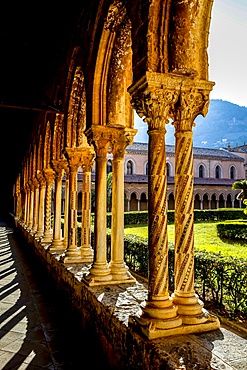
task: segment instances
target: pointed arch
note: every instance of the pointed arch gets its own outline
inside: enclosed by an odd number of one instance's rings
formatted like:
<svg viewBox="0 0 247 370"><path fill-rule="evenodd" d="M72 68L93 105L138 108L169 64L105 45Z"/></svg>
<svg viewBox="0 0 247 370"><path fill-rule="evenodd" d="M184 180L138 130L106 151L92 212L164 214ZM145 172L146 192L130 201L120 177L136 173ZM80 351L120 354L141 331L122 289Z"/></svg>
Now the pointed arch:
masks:
<svg viewBox="0 0 247 370"><path fill-rule="evenodd" d="M88 142L84 133L86 128L86 94L84 76L82 70L80 66L76 67L72 84L71 91L68 108L67 118L65 128L65 135L66 147L73 148L86 146Z"/></svg>
<svg viewBox="0 0 247 370"><path fill-rule="evenodd" d="M121 1L115 0L109 8L100 41L97 57L94 78L92 110L92 125L117 125L133 127L134 121L133 111L130 104L130 99L127 90L132 81L132 62L131 39L131 31L130 22L127 16L126 10Z"/></svg>

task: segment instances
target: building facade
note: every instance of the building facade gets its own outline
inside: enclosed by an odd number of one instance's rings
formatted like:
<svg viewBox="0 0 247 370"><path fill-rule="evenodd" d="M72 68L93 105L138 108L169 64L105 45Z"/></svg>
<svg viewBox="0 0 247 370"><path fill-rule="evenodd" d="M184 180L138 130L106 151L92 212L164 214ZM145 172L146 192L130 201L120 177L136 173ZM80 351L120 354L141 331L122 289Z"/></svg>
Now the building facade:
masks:
<svg viewBox="0 0 247 370"><path fill-rule="evenodd" d="M193 148L194 198L194 209L236 208L242 207L242 202L236 199L238 191L232 189L232 184L237 180L241 180L245 178L246 166L247 146L244 152L242 147L230 149ZM143 143L135 142L126 148L126 153L124 159L124 182L125 204L125 211L140 211L147 210L148 204L148 143ZM174 210L174 201L175 197L174 190L175 160L175 149L174 145L166 145L166 167L168 183L167 190L167 195L168 209ZM112 154L108 154L107 159L107 173L112 172ZM80 180L81 176L79 174L79 187L78 208L81 209L81 189ZM92 168L92 180L94 180L95 174L95 167Z"/></svg>

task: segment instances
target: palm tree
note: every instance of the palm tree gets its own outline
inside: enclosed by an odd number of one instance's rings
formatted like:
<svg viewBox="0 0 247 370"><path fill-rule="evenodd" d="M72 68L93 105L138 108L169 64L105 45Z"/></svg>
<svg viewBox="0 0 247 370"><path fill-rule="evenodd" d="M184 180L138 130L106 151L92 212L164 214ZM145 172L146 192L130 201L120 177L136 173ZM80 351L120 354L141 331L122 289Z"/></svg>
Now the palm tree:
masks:
<svg viewBox="0 0 247 370"><path fill-rule="evenodd" d="M242 200L244 205L247 206L247 180L245 179L243 180L237 181L232 184L232 189L235 190L241 189L240 193L237 195L236 199L241 200ZM244 213L247 214L247 208L244 208Z"/></svg>
<svg viewBox="0 0 247 370"><path fill-rule="evenodd" d="M243 200L247 199L247 179L245 179L243 180L237 181L232 184L232 189L235 190L241 189L240 193L237 195L237 199L239 200Z"/></svg>

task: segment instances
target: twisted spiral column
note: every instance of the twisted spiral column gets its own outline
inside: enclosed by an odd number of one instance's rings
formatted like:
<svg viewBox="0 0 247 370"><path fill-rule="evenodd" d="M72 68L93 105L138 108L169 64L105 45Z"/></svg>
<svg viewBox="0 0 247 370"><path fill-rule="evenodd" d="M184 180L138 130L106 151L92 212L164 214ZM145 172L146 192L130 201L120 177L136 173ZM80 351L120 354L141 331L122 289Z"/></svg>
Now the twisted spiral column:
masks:
<svg viewBox="0 0 247 370"><path fill-rule="evenodd" d="M209 99L209 87L211 90L212 84L208 86L203 82L198 81L197 84L189 81L182 86L180 96L180 100L174 112L174 122L176 143L175 146L175 265L174 269L175 273L175 290L172 296L174 304L178 307L178 313L182 319L183 324L191 328L194 332L211 330L219 327L219 322L216 318L211 320L209 313L203 307L203 303L195 293L194 288L194 198L193 185L194 181L193 174L193 136L192 127L195 125L194 120L198 114L206 115Z"/></svg>
<svg viewBox="0 0 247 370"><path fill-rule="evenodd" d="M146 76L134 86L129 89L132 98L131 102L133 107L140 117L144 117L144 121L148 123L148 133L149 137L148 150L148 218L149 275L148 292L148 297L146 304L140 317L135 319L141 326L143 332L150 338L166 336L177 333L182 321L177 312L177 308L174 304L169 294L168 279L168 246L167 223L167 180L166 169L165 126L169 121L171 109L178 99L177 82L168 76L152 73L146 73Z"/></svg>

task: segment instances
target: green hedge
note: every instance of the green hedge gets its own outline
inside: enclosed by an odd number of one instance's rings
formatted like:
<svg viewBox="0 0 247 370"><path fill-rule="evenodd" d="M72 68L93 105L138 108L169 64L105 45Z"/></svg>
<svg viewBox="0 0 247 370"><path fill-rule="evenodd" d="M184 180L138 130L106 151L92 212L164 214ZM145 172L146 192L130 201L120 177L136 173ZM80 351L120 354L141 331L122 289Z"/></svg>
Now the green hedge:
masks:
<svg viewBox="0 0 247 370"><path fill-rule="evenodd" d="M224 223L220 223L216 225L217 227L217 233L220 238L224 239L224 238L232 240L240 240L247 241L247 223L246 221L242 222L238 221L240 222L230 223L228 222Z"/></svg>
<svg viewBox="0 0 247 370"><path fill-rule="evenodd" d="M216 254L203 251L195 252L195 289L200 298L206 303L214 302L214 306L225 307L232 316L243 315L247 318L247 259L239 259L228 257L224 257L220 254ZM125 260L129 268L136 273L141 276L148 278L148 239L139 237L132 235L126 235L124 238L124 254ZM169 289L174 292L174 248L169 244L168 256L169 270ZM109 229L107 232L107 249L108 261L110 261L111 241L111 233ZM93 244L93 232L92 234L92 246Z"/></svg>
<svg viewBox="0 0 247 370"><path fill-rule="evenodd" d="M230 220L247 219L247 214L244 213L243 208L220 208L212 210L194 210L194 222L221 221ZM148 211L134 211L130 212L124 212L124 225L128 225L148 224ZM167 216L168 218L168 223L174 223L174 210L168 210ZM111 226L111 213L107 213L107 227L110 228Z"/></svg>

